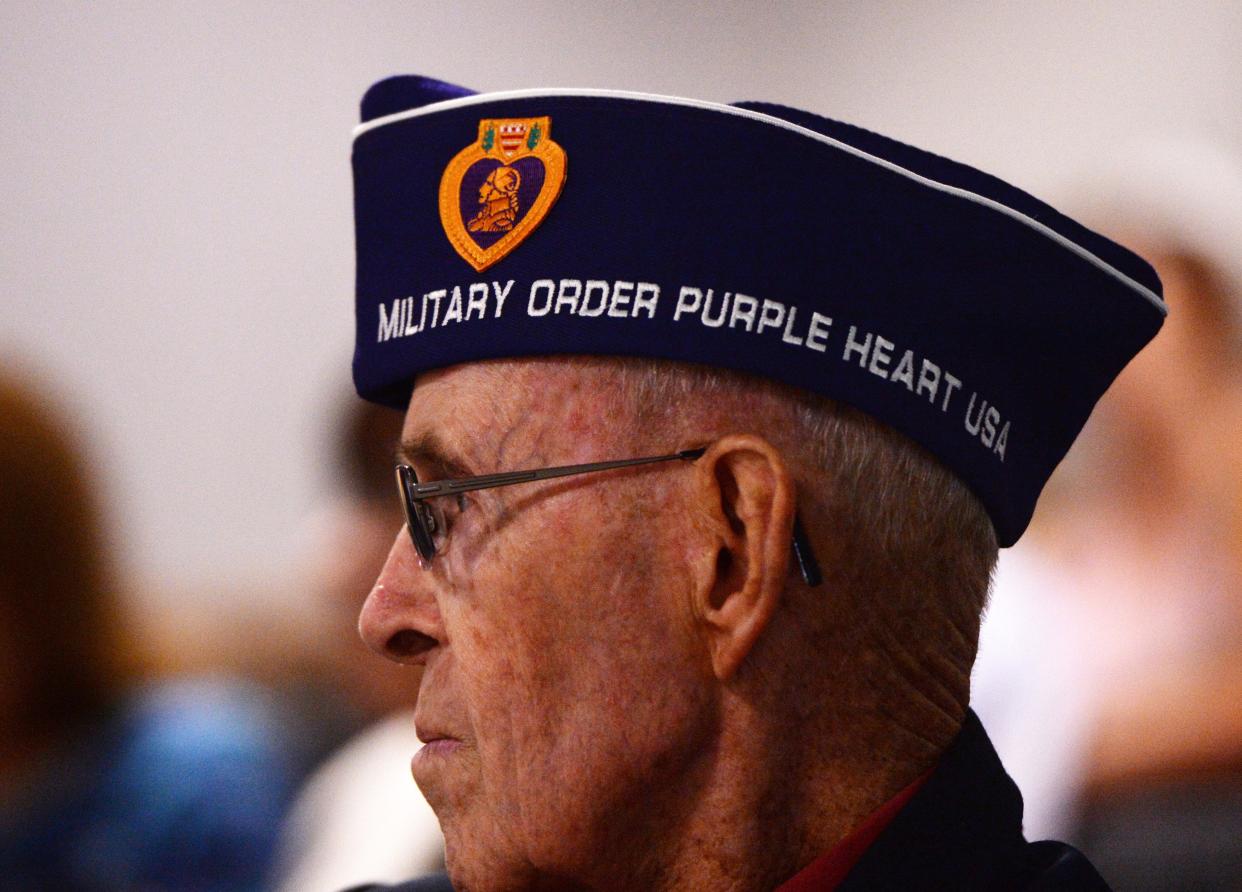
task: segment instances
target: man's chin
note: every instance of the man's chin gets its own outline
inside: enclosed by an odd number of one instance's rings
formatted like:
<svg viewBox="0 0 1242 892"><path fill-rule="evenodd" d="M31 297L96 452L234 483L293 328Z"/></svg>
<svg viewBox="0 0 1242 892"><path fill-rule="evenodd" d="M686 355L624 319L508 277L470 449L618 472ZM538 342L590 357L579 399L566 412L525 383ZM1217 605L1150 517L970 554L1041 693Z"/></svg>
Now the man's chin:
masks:
<svg viewBox="0 0 1242 892"><path fill-rule="evenodd" d="M446 870L456 892L514 892L544 888L528 860L513 853L506 853L494 847L497 839L484 840L471 833L456 833L447 825L443 825L445 840L445 858Z"/></svg>

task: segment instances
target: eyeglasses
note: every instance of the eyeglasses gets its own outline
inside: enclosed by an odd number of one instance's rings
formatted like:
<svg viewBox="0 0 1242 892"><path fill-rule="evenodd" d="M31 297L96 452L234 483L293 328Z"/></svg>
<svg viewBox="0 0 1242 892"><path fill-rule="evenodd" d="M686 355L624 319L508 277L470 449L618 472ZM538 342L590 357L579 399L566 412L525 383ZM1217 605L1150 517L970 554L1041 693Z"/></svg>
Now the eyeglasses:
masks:
<svg viewBox="0 0 1242 892"><path fill-rule="evenodd" d="M468 492L561 477L677 460L692 462L706 453L706 448L695 448L664 455L534 469L420 483L413 468L405 464L396 465L396 479L410 535L420 556L428 565L445 543L454 516L465 507L461 495ZM802 577L808 586L818 586L822 580L821 572L799 518L795 514L792 549ZM445 505L446 497L458 497Z"/></svg>

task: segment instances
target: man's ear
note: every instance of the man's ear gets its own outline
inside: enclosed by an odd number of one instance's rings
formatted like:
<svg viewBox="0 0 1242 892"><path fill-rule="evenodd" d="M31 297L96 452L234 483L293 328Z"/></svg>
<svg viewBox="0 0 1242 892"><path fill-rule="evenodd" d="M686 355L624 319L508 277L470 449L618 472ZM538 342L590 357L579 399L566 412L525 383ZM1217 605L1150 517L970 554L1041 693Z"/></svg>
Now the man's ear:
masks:
<svg viewBox="0 0 1242 892"><path fill-rule="evenodd" d="M777 609L786 584L793 525L796 511L796 494L792 476L779 451L763 438L752 435L730 435L717 440L696 463L696 499L712 548L694 577L693 609L705 632L714 674L723 681L733 677Z"/></svg>

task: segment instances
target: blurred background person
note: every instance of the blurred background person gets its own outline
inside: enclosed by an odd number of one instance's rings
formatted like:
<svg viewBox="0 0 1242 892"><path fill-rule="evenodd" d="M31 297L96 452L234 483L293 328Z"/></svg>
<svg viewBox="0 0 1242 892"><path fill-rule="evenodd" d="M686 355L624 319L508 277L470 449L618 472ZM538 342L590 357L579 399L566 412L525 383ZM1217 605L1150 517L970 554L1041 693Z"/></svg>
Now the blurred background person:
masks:
<svg viewBox="0 0 1242 892"><path fill-rule="evenodd" d="M1242 165L1213 144L1180 138L1118 146L1104 165L1083 176L1068 201L1082 219L1153 261L1163 281L1170 312L1165 328L1107 392L1081 439L1046 491L1027 542L1002 557L975 673L975 703L994 733L1000 754L1026 795L1028 837L1062 834L1089 854L1107 880L1124 889L1237 888L1242 874L1242 479Z"/></svg>
<svg viewBox="0 0 1242 892"><path fill-rule="evenodd" d="M10 356L0 366L0 716L0 887L40 892L118 889L225 891L261 889L292 780L286 739L271 701L255 686L218 677L154 680L141 642L132 635L108 535L88 437L49 398L47 381L14 373ZM192 492L169 493L192 509Z"/></svg>
<svg viewBox="0 0 1242 892"><path fill-rule="evenodd" d="M421 670L382 659L366 647L358 633L358 614L403 523L392 470L402 425L402 414L358 399L351 391L334 402L340 408L334 446L334 469L340 496L313 520L308 543L310 575L304 589L320 599L322 619L308 648L319 656L325 715L336 710L357 732L313 773L301 790L285 830L276 884L288 892L333 892L366 882L393 882L443 870L443 842L437 820L413 780L409 756L419 748L413 716Z"/></svg>

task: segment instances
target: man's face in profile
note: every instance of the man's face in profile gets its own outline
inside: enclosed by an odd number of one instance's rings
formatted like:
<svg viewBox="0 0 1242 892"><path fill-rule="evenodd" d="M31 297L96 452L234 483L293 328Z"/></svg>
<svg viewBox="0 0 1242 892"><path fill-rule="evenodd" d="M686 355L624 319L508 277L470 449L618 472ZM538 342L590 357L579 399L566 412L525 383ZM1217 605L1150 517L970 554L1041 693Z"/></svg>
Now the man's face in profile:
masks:
<svg viewBox="0 0 1242 892"><path fill-rule="evenodd" d="M433 561L423 566L405 530L399 534L361 616L362 634L373 648L395 659L423 666L416 720L425 747L415 758L412 773L443 823L450 873L459 885L497 887L499 877L524 887L535 877L590 873L591 863L620 862L659 842L645 837L674 822L715 717L707 664L696 641L686 592L691 588L678 523L694 481L692 466L676 463L470 493L442 509L451 526ZM406 457L423 481L627 456L633 448L616 395L586 385L582 373L563 360L469 364L419 377L402 430Z"/></svg>

